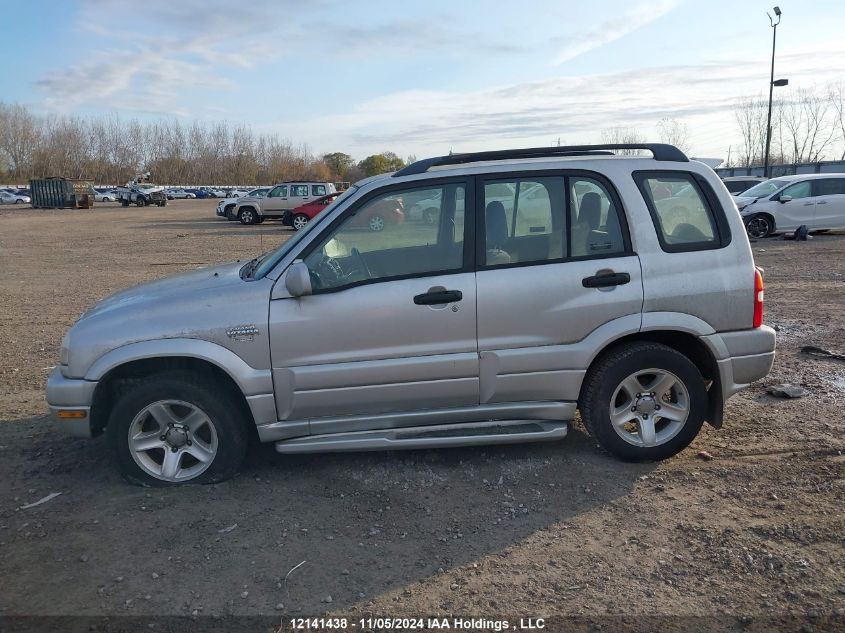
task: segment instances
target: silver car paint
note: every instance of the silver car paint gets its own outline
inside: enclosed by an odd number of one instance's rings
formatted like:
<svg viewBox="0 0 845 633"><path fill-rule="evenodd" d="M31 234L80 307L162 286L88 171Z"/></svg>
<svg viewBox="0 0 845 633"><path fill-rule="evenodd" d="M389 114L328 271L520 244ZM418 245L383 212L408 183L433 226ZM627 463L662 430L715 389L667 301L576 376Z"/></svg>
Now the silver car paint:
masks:
<svg viewBox="0 0 845 633"><path fill-rule="evenodd" d="M169 354L203 358L225 370L245 392L263 441L271 441L304 435L439 424L488 416L492 406L514 419L572 419L582 378L592 359L611 341L642 330L667 329L694 333L711 348L719 365L724 398L769 371L775 340L767 328L751 329L753 260L740 218L729 195L709 167L693 162L667 166L700 173L711 182L727 214L734 241L723 250L668 254L661 251L645 204L630 175L633 169L667 169L652 159L582 158L471 165L400 178L379 175L359 184L359 190L312 223L312 231L261 280L246 282L239 278L240 263L216 267L142 285L112 296L88 311L66 336L70 361L52 376L47 391L51 407L88 407L97 381L123 362ZM635 256L519 268L374 284L318 296L291 299L284 286L285 268L347 207L384 184L410 183L453 174L488 174L566 168L588 169L606 175L618 189L627 217ZM411 297L437 284L452 289L457 283L464 294L463 301L440 310L412 304ZM583 276L619 266L631 275L631 283L608 291L578 287ZM252 340L236 340L225 332L236 325L256 327ZM518 331L519 316L532 315L530 334ZM540 399L550 418L525 413ZM511 293L517 283L518 302L501 298L503 286ZM61 424L66 427L85 435L81 423ZM530 289L542 288L543 297L531 296ZM537 279L557 289L549 294Z"/></svg>

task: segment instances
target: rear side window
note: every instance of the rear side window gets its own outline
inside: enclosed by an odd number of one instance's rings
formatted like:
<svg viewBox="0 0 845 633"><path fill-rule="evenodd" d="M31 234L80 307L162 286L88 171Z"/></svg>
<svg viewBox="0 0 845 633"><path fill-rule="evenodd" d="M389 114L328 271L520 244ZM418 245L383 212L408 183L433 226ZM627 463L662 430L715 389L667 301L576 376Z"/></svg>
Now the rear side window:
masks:
<svg viewBox="0 0 845 633"><path fill-rule="evenodd" d="M322 196L327 195L326 186L321 184L319 185L312 185L312 195L317 196Z"/></svg>
<svg viewBox="0 0 845 633"><path fill-rule="evenodd" d="M291 191L290 195L293 197L304 197L308 196L308 185L291 185Z"/></svg>
<svg viewBox="0 0 845 633"><path fill-rule="evenodd" d="M845 194L845 179L821 179L816 181L817 191L815 195L818 196L841 195Z"/></svg>
<svg viewBox="0 0 845 633"><path fill-rule="evenodd" d="M635 172L634 177L650 211L662 250L669 252L679 252L720 248L730 242L727 223L715 197L708 184L691 173L679 172Z"/></svg>

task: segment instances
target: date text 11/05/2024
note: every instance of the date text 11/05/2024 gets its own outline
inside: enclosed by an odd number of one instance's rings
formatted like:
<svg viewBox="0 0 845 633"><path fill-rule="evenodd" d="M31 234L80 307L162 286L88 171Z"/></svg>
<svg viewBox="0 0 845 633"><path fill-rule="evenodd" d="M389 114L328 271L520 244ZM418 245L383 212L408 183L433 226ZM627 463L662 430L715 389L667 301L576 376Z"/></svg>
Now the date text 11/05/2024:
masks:
<svg viewBox="0 0 845 633"><path fill-rule="evenodd" d="M335 617L318 617L310 618L291 618L285 623L290 631L315 631L328 630L343 631L347 630L406 631L419 630L423 631L438 630L473 631L537 630L545 629L544 618L527 617L512 621L501 619L447 617L402 617L398 618L384 617L361 617L354 619Z"/></svg>

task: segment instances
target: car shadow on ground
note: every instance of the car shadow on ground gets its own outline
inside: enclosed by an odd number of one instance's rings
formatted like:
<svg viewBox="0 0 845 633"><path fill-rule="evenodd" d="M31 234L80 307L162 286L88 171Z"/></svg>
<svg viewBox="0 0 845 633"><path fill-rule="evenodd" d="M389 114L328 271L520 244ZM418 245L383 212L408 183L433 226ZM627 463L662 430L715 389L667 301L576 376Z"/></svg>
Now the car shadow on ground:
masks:
<svg viewBox="0 0 845 633"><path fill-rule="evenodd" d="M88 614L125 613L129 604L133 615L188 614L199 607L202 614L273 614L280 604L286 613L315 614L331 608L341 610L421 580L494 557L530 538L583 539L567 522L630 494L638 478L652 469L651 465L622 463L599 451L588 437L575 428L564 441L555 443L415 451L313 455L279 455L269 446L253 446L240 476L216 485L144 489L127 484L117 475L106 439L77 440L58 435L44 416L0 424L0 482L6 575L17 580L4 590L7 614ZM55 491L63 494L29 510L18 508Z"/></svg>

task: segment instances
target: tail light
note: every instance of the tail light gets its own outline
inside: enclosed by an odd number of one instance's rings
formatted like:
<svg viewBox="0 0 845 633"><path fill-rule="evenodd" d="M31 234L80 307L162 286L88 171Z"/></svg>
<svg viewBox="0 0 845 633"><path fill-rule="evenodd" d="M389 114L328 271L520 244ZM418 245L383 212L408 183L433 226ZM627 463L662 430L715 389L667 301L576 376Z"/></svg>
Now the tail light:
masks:
<svg viewBox="0 0 845 633"><path fill-rule="evenodd" d="M755 269L754 295L753 327L757 328L761 326L763 322L764 290L763 278L760 269Z"/></svg>

